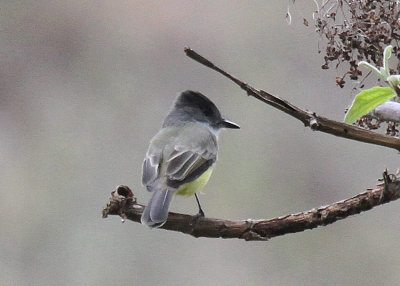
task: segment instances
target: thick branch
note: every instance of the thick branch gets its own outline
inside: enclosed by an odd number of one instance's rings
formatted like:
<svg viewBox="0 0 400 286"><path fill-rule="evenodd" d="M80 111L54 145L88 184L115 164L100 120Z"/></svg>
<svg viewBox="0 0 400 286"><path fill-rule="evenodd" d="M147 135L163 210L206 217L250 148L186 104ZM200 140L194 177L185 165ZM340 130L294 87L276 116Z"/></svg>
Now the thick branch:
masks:
<svg viewBox="0 0 400 286"><path fill-rule="evenodd" d="M400 139L393 137L377 133L340 122L329 119L301 109L295 106L287 101L262 90L258 90L247 84L218 67L214 64L200 55L190 48L185 48L185 52L187 56L200 63L222 74L234 82L247 92L247 94L256 98L302 121L305 126L309 126L313 130L317 130L337 136L372 144L388 147L400 151Z"/></svg>
<svg viewBox="0 0 400 286"><path fill-rule="evenodd" d="M388 175L386 171L383 173L385 183L372 190L367 191L348 199L304 212L284 216L267 220L254 220L252 219L237 221L209 218L197 218L194 216L169 212L168 220L162 227L163 229L181 232L196 237L225 238L238 238L248 240L267 240L274 237L290 233L300 232L309 229L330 224L336 221L372 208L379 205L398 199L400 196L400 181L393 175ZM104 218L110 215L119 215L124 219L128 219L139 223L144 206L137 203L132 191L126 186L119 185L112 193L112 197L103 212Z"/></svg>

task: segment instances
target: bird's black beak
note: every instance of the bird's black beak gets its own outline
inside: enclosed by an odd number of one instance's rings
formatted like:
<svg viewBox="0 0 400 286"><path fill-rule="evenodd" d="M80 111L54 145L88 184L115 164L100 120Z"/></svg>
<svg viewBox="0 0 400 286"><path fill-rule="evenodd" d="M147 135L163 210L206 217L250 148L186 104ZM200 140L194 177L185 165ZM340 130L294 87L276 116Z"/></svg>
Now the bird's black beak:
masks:
<svg viewBox="0 0 400 286"><path fill-rule="evenodd" d="M224 128L236 129L240 129L240 126L237 124L229 120L225 119L224 118L221 122L221 127Z"/></svg>

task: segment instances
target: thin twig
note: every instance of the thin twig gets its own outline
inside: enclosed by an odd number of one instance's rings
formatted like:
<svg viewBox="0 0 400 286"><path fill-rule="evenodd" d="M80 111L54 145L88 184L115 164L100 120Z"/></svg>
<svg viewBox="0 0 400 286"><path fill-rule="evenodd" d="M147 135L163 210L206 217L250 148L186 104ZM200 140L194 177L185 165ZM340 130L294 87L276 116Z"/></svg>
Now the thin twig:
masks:
<svg viewBox="0 0 400 286"><path fill-rule="evenodd" d="M185 48L185 52L187 56L196 61L220 73L231 80L238 85L250 95L284 112L301 121L304 125L309 127L313 130L328 133L337 136L363 142L391 148L400 151L400 139L393 137L377 133L351 125L336 121L320 116L316 115L316 113L303 110L295 106L287 101L262 90L258 90L222 69L190 48Z"/></svg>

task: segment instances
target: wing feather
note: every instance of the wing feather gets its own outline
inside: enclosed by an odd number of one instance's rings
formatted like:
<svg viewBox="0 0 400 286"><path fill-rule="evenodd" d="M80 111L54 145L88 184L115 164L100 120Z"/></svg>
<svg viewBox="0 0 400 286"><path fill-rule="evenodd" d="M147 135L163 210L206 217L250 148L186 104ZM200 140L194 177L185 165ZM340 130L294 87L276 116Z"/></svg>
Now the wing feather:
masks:
<svg viewBox="0 0 400 286"><path fill-rule="evenodd" d="M145 158L143 163L142 178L142 183L144 186L148 186L156 180L159 176L162 155L161 153L157 153L155 154L147 154L146 158Z"/></svg>

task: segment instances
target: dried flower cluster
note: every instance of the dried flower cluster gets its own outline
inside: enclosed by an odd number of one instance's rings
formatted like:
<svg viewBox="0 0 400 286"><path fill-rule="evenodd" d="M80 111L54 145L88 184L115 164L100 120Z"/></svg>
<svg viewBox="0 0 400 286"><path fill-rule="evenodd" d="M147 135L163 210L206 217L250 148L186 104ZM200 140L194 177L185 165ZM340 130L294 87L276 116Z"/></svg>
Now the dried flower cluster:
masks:
<svg viewBox="0 0 400 286"><path fill-rule="evenodd" d="M371 130L376 130L381 128L382 121L377 118L370 115L365 115L355 122L355 125ZM385 134L391 136L399 136L400 134L398 127L398 124L394 122L386 122L386 127Z"/></svg>
<svg viewBox="0 0 400 286"><path fill-rule="evenodd" d="M321 67L327 70L332 63L336 63L336 67L342 64L346 65L348 70L340 77L336 77L336 82L340 87L344 87L346 75L352 80L356 80L362 75L362 71L358 68L357 63L362 60L366 61L377 66L382 66L382 56L384 48L389 44L393 45L393 53L399 60L400 56L399 42L400 38L400 14L399 1L393 0L386 1L366 0L324 0L321 7L314 14L317 31L322 37L326 39L326 49L325 62ZM397 71L393 71L393 73L400 73L400 62L397 67Z"/></svg>

